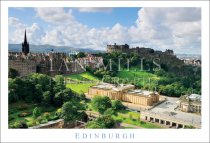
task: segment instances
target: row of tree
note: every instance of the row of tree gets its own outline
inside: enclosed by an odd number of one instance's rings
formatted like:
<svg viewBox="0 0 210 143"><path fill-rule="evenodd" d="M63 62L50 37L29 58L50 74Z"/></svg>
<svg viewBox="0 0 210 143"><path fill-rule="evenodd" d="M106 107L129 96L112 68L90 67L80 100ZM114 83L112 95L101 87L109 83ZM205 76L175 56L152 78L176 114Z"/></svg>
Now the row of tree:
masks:
<svg viewBox="0 0 210 143"><path fill-rule="evenodd" d="M9 101L10 103L15 102L22 100L27 102L40 103L47 105L52 105L58 107L62 107L63 103L68 101L72 99L83 98L85 97L83 96L79 96L74 92L70 89L65 87L64 77L61 75L56 75L53 79L49 76L44 74L33 73L23 78L17 77L12 79L11 77L9 80Z"/></svg>

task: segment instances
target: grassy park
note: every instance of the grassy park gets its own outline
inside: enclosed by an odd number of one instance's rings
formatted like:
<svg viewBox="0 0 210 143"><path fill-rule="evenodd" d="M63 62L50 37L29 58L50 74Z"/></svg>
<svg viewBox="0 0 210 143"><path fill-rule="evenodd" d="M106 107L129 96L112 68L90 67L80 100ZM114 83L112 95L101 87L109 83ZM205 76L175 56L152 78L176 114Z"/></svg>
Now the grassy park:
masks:
<svg viewBox="0 0 210 143"><path fill-rule="evenodd" d="M43 106L38 104L34 104L28 103L22 101L18 101L20 102L13 103L9 105L9 127L14 128L19 125L20 122L23 121L27 124L28 127L35 126L42 123L46 123L49 121L58 119L58 117L56 115L56 111L57 109L55 107L49 106L47 108ZM38 118L34 118L33 115L33 111L37 106L40 110L40 115Z"/></svg>
<svg viewBox="0 0 210 143"><path fill-rule="evenodd" d="M67 78L72 80L72 81L76 83L68 83L67 82L66 87L71 89L75 92L80 94L83 93L87 92L90 87L97 84L98 80L99 79L88 72L83 72L85 73L70 75L66 76Z"/></svg>

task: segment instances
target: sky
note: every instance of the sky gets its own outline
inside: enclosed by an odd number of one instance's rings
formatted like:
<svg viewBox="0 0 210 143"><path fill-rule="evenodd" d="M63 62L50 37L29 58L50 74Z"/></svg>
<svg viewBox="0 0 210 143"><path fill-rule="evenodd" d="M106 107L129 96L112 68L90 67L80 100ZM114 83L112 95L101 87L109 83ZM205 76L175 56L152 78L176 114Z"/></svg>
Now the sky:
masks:
<svg viewBox="0 0 210 143"><path fill-rule="evenodd" d="M111 8L113 7L103 8L53 8L41 7L43 8L30 8L9 8L9 43L16 44L23 42L24 35L24 31L26 28L27 34L28 42L35 45L46 44L58 46L68 46L76 48L89 48L97 50L106 50L106 45L115 43L120 44L129 44L131 48L137 46L151 48L158 50L164 51L167 49L172 49L175 53L192 54L201 54L201 8L157 8L141 7L143 8L135 7L125 7Z"/></svg>

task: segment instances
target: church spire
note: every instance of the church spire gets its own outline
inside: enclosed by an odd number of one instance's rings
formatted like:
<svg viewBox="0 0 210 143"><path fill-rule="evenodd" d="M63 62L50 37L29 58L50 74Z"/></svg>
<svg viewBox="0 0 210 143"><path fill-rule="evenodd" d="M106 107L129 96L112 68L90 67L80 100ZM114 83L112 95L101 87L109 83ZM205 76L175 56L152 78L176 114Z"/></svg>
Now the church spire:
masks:
<svg viewBox="0 0 210 143"><path fill-rule="evenodd" d="M24 42L22 44L22 54L23 52L26 56L29 52L29 43L27 41L26 31L25 29Z"/></svg>
<svg viewBox="0 0 210 143"><path fill-rule="evenodd" d="M27 43L27 38L26 33L26 29L25 29L24 42L25 43Z"/></svg>

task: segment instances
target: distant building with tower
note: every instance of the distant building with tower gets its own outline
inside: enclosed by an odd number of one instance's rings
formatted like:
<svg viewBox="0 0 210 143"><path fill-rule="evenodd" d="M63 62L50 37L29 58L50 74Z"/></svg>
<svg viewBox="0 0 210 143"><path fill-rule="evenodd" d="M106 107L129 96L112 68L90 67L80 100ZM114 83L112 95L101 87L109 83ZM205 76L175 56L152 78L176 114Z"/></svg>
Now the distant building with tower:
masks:
<svg viewBox="0 0 210 143"><path fill-rule="evenodd" d="M46 74L52 76L59 74L72 74L84 72L86 69L84 67L89 66L93 68L97 68L102 65L103 60L102 57L98 57L90 56L73 60L71 60L71 59L67 53L56 52L52 49L49 53L32 53L30 52L29 43L27 39L26 29L24 35L24 40L22 44L22 52L9 52L8 57L9 68L11 68L17 70L20 76L25 76L31 73L41 73ZM78 53L73 53L76 54Z"/></svg>
<svg viewBox="0 0 210 143"><path fill-rule="evenodd" d="M29 43L27 41L26 31L25 29L24 42L22 44L22 54L23 52L26 56L29 52Z"/></svg>

